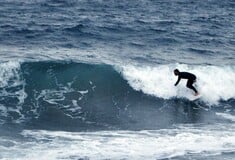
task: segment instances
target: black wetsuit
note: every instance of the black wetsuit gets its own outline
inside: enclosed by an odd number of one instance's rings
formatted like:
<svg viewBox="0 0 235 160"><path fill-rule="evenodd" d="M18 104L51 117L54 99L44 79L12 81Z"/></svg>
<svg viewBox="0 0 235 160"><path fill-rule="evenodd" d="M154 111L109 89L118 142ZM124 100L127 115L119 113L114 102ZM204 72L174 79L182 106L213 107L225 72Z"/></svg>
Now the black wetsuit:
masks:
<svg viewBox="0 0 235 160"><path fill-rule="evenodd" d="M181 79L188 79L187 84L186 86L191 89L194 90L195 93L199 93L198 92L193 86L193 84L196 80L196 76L194 74L186 72L179 72L178 77L178 79L176 83L175 82L175 86L179 83Z"/></svg>

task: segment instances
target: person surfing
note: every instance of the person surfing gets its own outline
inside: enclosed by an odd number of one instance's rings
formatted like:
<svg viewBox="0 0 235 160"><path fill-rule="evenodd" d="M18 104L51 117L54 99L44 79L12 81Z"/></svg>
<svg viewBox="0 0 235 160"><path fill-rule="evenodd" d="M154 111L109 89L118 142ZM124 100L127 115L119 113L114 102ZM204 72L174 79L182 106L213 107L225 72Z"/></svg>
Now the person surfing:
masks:
<svg viewBox="0 0 235 160"><path fill-rule="evenodd" d="M175 82L175 86L177 86L181 79L186 79L188 80L186 86L186 87L191 89L196 93L193 95L198 96L199 94L198 92L193 85L194 82L195 84L196 80L196 76L194 74L187 72L181 72L177 69L175 69L174 72L175 75L178 76L178 79L176 83Z"/></svg>

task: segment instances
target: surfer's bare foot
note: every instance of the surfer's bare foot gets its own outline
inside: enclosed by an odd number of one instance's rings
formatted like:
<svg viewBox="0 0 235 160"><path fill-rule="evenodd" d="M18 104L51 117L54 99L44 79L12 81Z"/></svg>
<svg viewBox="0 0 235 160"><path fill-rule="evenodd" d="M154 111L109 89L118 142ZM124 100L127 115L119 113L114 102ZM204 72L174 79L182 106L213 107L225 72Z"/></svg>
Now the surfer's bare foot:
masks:
<svg viewBox="0 0 235 160"><path fill-rule="evenodd" d="M195 93L195 96L198 96L199 94L200 93Z"/></svg>

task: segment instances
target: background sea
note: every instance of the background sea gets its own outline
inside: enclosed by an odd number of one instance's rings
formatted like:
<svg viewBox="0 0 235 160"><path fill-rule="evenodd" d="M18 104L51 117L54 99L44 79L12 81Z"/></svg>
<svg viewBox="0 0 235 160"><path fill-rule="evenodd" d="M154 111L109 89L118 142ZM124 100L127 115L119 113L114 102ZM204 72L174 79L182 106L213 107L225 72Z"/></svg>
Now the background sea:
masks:
<svg viewBox="0 0 235 160"><path fill-rule="evenodd" d="M119 160L139 159L206 160L231 160L235 158L235 0L79 0L0 0L0 160L70 160L95 159L102 160L106 159ZM173 86L177 79L172 72L175 68L194 73L197 77L196 86L202 96L199 100L193 101L188 100L193 93L185 87L186 81L182 79L178 87Z"/></svg>

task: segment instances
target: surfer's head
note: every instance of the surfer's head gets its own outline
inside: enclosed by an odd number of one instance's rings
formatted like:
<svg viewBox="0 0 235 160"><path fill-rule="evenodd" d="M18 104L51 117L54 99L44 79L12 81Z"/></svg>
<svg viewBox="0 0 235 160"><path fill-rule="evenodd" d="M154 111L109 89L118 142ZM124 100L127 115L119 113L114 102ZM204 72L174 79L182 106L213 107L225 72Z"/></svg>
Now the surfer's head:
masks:
<svg viewBox="0 0 235 160"><path fill-rule="evenodd" d="M174 72L175 75L179 75L179 70L177 69L175 69Z"/></svg>

